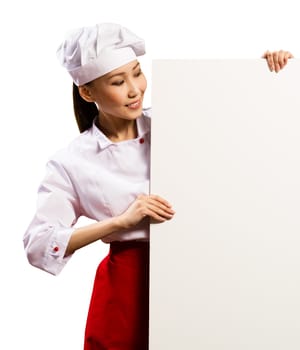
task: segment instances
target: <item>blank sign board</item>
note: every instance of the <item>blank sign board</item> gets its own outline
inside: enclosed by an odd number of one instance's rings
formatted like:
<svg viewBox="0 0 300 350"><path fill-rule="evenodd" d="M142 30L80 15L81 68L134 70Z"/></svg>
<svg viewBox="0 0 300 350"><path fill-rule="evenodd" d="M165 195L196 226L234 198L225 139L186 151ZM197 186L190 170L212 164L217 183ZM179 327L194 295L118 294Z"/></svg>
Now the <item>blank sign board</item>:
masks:
<svg viewBox="0 0 300 350"><path fill-rule="evenodd" d="M157 350L287 350L300 350L300 61L292 60L283 71L278 74L269 72L265 60L157 60L153 62L152 101L153 106L152 129L151 192L163 196L173 204L176 215L170 222L151 225L150 322L150 350Z"/></svg>

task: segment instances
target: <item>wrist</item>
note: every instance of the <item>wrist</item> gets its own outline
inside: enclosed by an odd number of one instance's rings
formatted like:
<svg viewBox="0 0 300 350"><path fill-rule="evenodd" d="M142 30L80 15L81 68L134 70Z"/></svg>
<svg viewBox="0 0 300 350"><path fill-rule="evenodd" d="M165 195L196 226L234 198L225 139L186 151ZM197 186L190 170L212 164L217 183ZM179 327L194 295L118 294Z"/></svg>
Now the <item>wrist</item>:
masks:
<svg viewBox="0 0 300 350"><path fill-rule="evenodd" d="M131 218L133 217L127 214L129 213L125 212L115 217L115 222L118 228L118 230L127 230L132 228L136 226L137 224L137 222L135 220L135 218Z"/></svg>
<svg viewBox="0 0 300 350"><path fill-rule="evenodd" d="M114 222L114 224L116 231L124 230L129 228L129 227L126 223L126 221L123 215L122 214L113 218Z"/></svg>

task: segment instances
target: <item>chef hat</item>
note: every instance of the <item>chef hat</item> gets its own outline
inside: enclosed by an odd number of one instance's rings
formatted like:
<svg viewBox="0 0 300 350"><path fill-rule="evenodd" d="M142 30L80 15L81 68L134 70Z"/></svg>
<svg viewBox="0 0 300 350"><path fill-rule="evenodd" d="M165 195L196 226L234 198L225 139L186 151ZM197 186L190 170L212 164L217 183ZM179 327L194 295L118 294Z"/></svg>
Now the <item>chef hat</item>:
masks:
<svg viewBox="0 0 300 350"><path fill-rule="evenodd" d="M145 48L144 41L128 30L128 29L117 24L109 23L104 23L89 27L84 27L75 31L68 37L64 41L57 50L57 56L63 67L65 67L72 77L74 82L77 86L85 84L111 71L136 59L136 57L145 54Z"/></svg>

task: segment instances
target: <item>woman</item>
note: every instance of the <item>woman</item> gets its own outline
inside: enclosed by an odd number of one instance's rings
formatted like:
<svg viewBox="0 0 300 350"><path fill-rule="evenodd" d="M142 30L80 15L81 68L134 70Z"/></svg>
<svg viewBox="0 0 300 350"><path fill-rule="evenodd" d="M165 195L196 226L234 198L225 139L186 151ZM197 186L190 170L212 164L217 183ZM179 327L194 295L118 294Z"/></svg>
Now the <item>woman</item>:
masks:
<svg viewBox="0 0 300 350"><path fill-rule="evenodd" d="M82 28L74 32L63 42L58 51L58 57L73 79L73 94L75 115L81 134L66 148L60 151L48 162L46 175L39 189L37 211L24 236L24 243L28 258L31 264L53 274L58 274L75 251L99 239L110 244L109 254L100 264L97 270L86 326L84 350L106 349L139 350L148 349L148 286L149 250L149 220L160 223L172 219L174 212L170 204L164 199L156 195L149 195L150 151L150 124L149 111L142 108L144 94L147 84L136 57L145 54L144 41L125 28L116 24L100 24L92 27ZM268 52L264 55L271 70L279 71L291 56L288 52L281 51L273 53ZM94 219L96 223L79 228L73 227L81 215Z"/></svg>

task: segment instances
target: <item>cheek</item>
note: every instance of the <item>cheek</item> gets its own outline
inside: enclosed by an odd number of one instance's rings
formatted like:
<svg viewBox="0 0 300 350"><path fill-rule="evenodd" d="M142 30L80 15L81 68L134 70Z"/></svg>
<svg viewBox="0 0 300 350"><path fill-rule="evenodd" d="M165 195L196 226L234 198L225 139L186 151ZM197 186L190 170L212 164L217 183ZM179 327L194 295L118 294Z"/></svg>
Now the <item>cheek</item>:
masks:
<svg viewBox="0 0 300 350"><path fill-rule="evenodd" d="M123 104L124 98L122 95L122 94L115 92L112 92L108 93L104 93L99 100L100 104L101 107L101 105L104 107L112 107L118 105Z"/></svg>
<svg viewBox="0 0 300 350"><path fill-rule="evenodd" d="M145 91L147 88L147 81L145 77L144 77L141 82L140 86L140 90L144 92L145 92Z"/></svg>

